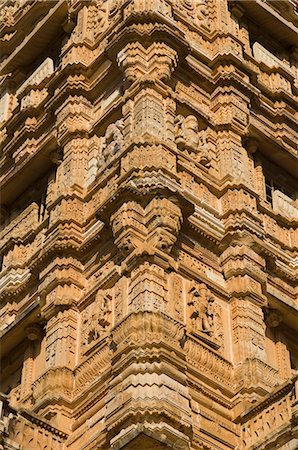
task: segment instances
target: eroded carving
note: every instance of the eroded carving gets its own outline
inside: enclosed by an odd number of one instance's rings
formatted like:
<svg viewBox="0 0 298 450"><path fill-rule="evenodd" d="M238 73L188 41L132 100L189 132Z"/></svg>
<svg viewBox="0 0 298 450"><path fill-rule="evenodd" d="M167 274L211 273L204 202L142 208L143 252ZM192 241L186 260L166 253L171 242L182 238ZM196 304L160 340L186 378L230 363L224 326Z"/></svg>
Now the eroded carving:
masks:
<svg viewBox="0 0 298 450"><path fill-rule="evenodd" d="M139 204L135 202L124 203L111 217L111 223L116 244L122 251L126 252L131 251L138 247L139 249L153 246L165 252L169 252L176 240L182 223L182 215L180 207L174 201L164 198L154 199L144 208Z"/></svg>
<svg viewBox="0 0 298 450"><path fill-rule="evenodd" d="M188 294L189 296L187 302L189 309L190 328L191 332L195 334L199 332L205 333L209 336L214 336L214 298L204 283L191 287Z"/></svg>
<svg viewBox="0 0 298 450"><path fill-rule="evenodd" d="M110 294L106 292L99 291L96 295L95 301L84 310L82 314L82 341L83 345L87 347L103 338L106 335L107 331L111 325L112 299Z"/></svg>
<svg viewBox="0 0 298 450"><path fill-rule="evenodd" d="M139 42L133 42L135 43L130 43L119 52L117 59L118 64L124 73L125 77L128 82L132 82L141 77L147 76L147 78L158 79L165 81L169 79L177 64L178 57L177 52L164 43L161 42L152 44L146 48Z"/></svg>

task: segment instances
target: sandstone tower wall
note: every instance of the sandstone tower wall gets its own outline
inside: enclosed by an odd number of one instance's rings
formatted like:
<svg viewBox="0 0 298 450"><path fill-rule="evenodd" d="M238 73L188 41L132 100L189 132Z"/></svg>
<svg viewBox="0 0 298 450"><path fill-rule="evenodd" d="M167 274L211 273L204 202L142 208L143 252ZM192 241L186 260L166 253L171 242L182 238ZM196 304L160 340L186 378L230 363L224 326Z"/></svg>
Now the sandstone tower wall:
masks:
<svg viewBox="0 0 298 450"><path fill-rule="evenodd" d="M271 449L294 450L298 448L298 421L297 176L298 24L297 1L242 0L2 0L0 7L0 135L1 147L0 310L1 390L0 401L0 448L14 450L154 450L267 450Z"/></svg>

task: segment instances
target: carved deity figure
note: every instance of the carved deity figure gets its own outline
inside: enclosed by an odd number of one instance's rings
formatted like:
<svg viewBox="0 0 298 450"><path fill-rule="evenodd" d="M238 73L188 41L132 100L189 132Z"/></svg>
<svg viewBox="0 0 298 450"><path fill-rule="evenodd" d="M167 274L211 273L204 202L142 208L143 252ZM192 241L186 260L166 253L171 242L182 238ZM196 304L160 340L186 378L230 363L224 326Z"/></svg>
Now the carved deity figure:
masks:
<svg viewBox="0 0 298 450"><path fill-rule="evenodd" d="M199 147L200 151L199 162L203 165L207 167L210 167L211 157L210 159L209 152L209 148L207 131L206 130L202 130L200 133L199 140Z"/></svg>
<svg viewBox="0 0 298 450"><path fill-rule="evenodd" d="M191 288L189 292L190 297L188 301L189 312L189 316L191 323L191 331L194 332L199 331L207 334L212 337L214 333L214 299L208 289L204 284L200 284Z"/></svg>
<svg viewBox="0 0 298 450"><path fill-rule="evenodd" d="M198 135L199 130L198 121L196 117L192 115L185 117L181 115L178 115L175 121L176 127L176 142L179 148L188 150L193 151L197 151L199 142L199 133Z"/></svg>
<svg viewBox="0 0 298 450"><path fill-rule="evenodd" d="M124 120L120 119L114 123L108 126L105 134L103 147L102 154L106 162L117 153L121 150L123 143L123 121Z"/></svg>
<svg viewBox="0 0 298 450"><path fill-rule="evenodd" d="M110 324L111 304L111 299L109 295L105 295L101 292L99 292L96 297L95 302L91 305L88 308L83 314L83 337L84 345L88 345L97 340L101 338Z"/></svg>

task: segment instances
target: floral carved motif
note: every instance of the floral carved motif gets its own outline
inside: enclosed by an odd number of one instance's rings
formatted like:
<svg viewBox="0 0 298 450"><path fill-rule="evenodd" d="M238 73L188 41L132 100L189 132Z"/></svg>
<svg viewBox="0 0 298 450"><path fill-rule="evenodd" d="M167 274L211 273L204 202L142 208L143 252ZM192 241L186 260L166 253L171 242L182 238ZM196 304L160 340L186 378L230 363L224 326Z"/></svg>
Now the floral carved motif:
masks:
<svg viewBox="0 0 298 450"><path fill-rule="evenodd" d="M210 0L177 0L176 3L179 12L185 15L189 18L191 18L193 22L197 25L203 25L208 26L209 11L208 2L211 3Z"/></svg>

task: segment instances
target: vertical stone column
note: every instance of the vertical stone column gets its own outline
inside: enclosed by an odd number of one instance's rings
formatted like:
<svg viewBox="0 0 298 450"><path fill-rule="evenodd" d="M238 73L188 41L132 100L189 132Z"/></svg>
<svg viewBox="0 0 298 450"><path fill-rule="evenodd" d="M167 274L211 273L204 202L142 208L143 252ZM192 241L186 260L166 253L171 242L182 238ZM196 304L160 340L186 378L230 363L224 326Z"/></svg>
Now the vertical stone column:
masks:
<svg viewBox="0 0 298 450"><path fill-rule="evenodd" d="M57 312L57 314L50 318L46 327L46 367L49 368L65 367L72 370L76 362L76 350L78 314L76 310L72 309L61 310Z"/></svg>
<svg viewBox="0 0 298 450"><path fill-rule="evenodd" d="M232 180L238 183L244 184L246 187L252 188L254 184L253 175L250 162L245 148L243 147L241 138L242 137L231 131L220 131L218 134L218 139L217 143L218 147L219 155L220 177L224 180Z"/></svg>
<svg viewBox="0 0 298 450"><path fill-rule="evenodd" d="M82 268L76 258L55 258L40 274L42 281L40 285L41 305L41 315L45 324L44 328L45 334L42 349L44 353L44 362L45 366L39 377L34 381L32 393L35 408L42 409L44 417L50 417L55 422L66 429L70 426L71 419L70 404L72 398L74 385L74 374L73 370L77 363L78 357L79 327L79 313L77 309L77 302L80 297L84 279L81 273Z"/></svg>
<svg viewBox="0 0 298 450"><path fill-rule="evenodd" d="M253 188L256 192L262 199L266 199L265 181L264 176L262 161L258 153L257 152L259 144L257 139L253 138L248 138L246 143L246 147L250 161L251 170L252 176Z"/></svg>
<svg viewBox="0 0 298 450"><path fill-rule="evenodd" d="M35 355L37 345L41 338L41 330L40 325L36 324L32 324L26 328L26 333L28 341L28 344L26 348L24 356L24 360L22 372L21 387L21 399L25 399L29 395L31 394L33 379L34 381L34 368L36 353Z"/></svg>
<svg viewBox="0 0 298 450"><path fill-rule="evenodd" d="M65 158L61 175L62 179L62 186L64 191L71 191L75 192L82 193L86 187L87 176L88 156L88 148L89 142L87 138L83 137L77 137L66 144L64 148L64 158Z"/></svg>
<svg viewBox="0 0 298 450"><path fill-rule="evenodd" d="M61 185L56 189L60 193L73 193L82 194L86 186L88 171L88 147L89 143L88 136L88 132L91 126L92 109L90 103L82 96L69 96L57 112L57 125L58 142L63 151L63 161L59 168L59 178Z"/></svg>
<svg viewBox="0 0 298 450"><path fill-rule="evenodd" d="M133 312L142 311L166 311L166 279L164 270L156 265L145 262L132 272L130 281L128 295L129 295L128 312L135 311Z"/></svg>
<svg viewBox="0 0 298 450"><path fill-rule="evenodd" d="M154 86L148 86L138 92L134 97L127 101L123 107L124 133L124 138L128 144L130 142L137 143L141 142L145 143L149 139L151 142L154 138L160 142L174 141L174 125L175 103L168 95L169 93L164 85L157 90Z"/></svg>
<svg viewBox="0 0 298 450"><path fill-rule="evenodd" d="M121 448L142 432L161 442L169 442L180 448L189 448L191 432L189 399L185 370L185 356L181 344L184 333L183 324L174 317L183 310L183 303L173 314L169 307L167 271L173 259L171 252L180 232L183 217L180 201L172 184L177 181L174 139L174 122L176 105L167 82L177 63L177 53L165 43L150 41L146 48L139 42L131 42L122 48L110 52L115 54L117 62L124 75L125 103L122 109L123 135L125 154L121 162L121 174L129 179L128 200L124 198L122 204L111 202L109 221L122 264L126 268L127 286L127 306L118 288L126 289L126 281L122 280L118 283L115 293L115 326L112 332L112 371L114 375L106 400L106 423L110 433L110 448ZM180 412L179 421L174 412L178 407Z"/></svg>
<svg viewBox="0 0 298 450"><path fill-rule="evenodd" d="M280 328L276 330L276 350L277 362L279 373L280 380L283 381L287 380L291 375L292 373L290 363L290 357L286 339L282 332Z"/></svg>
<svg viewBox="0 0 298 450"><path fill-rule="evenodd" d="M238 381L238 390L247 398L252 399L259 395L265 395L277 382L277 370L268 364L266 352L265 333L266 327L264 319L263 307L267 305L266 290L266 277L264 273L265 263L264 259L255 252L250 244L246 240L232 243L221 255L223 268L231 298L230 310L232 325L232 333L234 360L236 367L236 377Z"/></svg>

